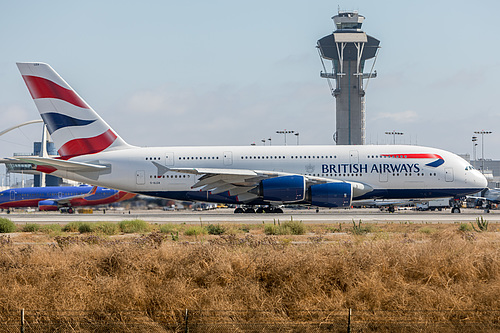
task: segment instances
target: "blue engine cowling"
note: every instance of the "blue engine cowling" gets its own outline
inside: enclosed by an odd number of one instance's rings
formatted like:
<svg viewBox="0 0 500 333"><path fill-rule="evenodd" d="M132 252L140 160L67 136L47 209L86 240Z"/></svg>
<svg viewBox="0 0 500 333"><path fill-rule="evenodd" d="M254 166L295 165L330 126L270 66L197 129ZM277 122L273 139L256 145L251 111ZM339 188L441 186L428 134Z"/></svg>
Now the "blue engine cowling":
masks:
<svg viewBox="0 0 500 333"><path fill-rule="evenodd" d="M312 205L320 207L342 208L351 206L352 196L352 188L351 184L347 183L342 183L329 183L314 185L310 186L310 201Z"/></svg>
<svg viewBox="0 0 500 333"><path fill-rule="evenodd" d="M290 176L284 176L266 179L261 181L259 188L259 194L264 200L284 202L294 202L303 201L305 197L305 192L306 188L304 176L292 175Z"/></svg>
<svg viewBox="0 0 500 333"><path fill-rule="evenodd" d="M38 202L38 207L40 211L54 211L58 210L58 205L57 201L53 200L43 200Z"/></svg>

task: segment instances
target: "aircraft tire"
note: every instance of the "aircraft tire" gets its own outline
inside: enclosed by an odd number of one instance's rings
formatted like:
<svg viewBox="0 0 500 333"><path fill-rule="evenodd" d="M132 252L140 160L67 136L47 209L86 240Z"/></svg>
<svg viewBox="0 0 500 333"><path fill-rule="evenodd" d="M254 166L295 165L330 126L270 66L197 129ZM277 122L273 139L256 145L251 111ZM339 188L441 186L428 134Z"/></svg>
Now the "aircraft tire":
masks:
<svg viewBox="0 0 500 333"><path fill-rule="evenodd" d="M241 208L237 208L234 210L234 214L239 214L244 213L243 209Z"/></svg>
<svg viewBox="0 0 500 333"><path fill-rule="evenodd" d="M461 212L459 207L454 207L451 209L451 213L455 213L459 214Z"/></svg>
<svg viewBox="0 0 500 333"><path fill-rule="evenodd" d="M244 213L248 213L253 214L255 213L255 210L252 208L248 208L244 210Z"/></svg>

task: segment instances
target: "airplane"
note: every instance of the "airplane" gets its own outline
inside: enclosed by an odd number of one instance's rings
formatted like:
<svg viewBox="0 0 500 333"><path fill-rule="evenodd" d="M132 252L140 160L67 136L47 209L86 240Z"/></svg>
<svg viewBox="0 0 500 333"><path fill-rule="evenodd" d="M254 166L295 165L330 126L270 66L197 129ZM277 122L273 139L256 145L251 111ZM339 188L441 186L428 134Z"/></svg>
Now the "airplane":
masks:
<svg viewBox="0 0 500 333"><path fill-rule="evenodd" d="M485 212L489 213L490 209L491 209L496 205L500 204L500 188L487 188L478 193L479 195L470 196L466 196L469 198L477 200L476 201L476 206L479 207L484 207L485 211Z"/></svg>
<svg viewBox="0 0 500 333"><path fill-rule="evenodd" d="M48 63L24 62L17 65L39 112L46 125L59 153L59 157L16 156L15 159L32 164L39 171L82 182L146 195L185 201L198 201L240 205L234 213L255 212L254 207L264 205L264 212L282 213L278 205L287 204L303 204L317 207L348 208L353 201L367 199L400 199L449 197L462 198L469 194L476 193L488 186L485 177L462 158L448 151L423 146L390 145L331 146L327 145L295 146L232 146L190 147L136 147L125 142L71 87ZM458 214L461 210L457 204L451 211Z"/></svg>
<svg viewBox="0 0 500 333"><path fill-rule="evenodd" d="M86 206L93 206L117 202L129 199L135 196L134 194L96 186L81 185L83 186L67 186L14 188L0 192L0 209L6 209L9 214L11 208L32 207L37 207L41 211L55 211L65 207L70 214L74 213L73 207Z"/></svg>

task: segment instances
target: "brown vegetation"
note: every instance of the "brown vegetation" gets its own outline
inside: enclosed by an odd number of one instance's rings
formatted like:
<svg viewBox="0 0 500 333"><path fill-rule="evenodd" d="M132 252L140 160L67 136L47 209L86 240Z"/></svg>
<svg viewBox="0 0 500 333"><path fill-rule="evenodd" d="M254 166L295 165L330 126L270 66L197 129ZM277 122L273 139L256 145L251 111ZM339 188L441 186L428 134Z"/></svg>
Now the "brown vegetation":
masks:
<svg viewBox="0 0 500 333"><path fill-rule="evenodd" d="M500 303L500 250L498 233L459 232L457 225L412 225L400 228L409 232L393 232L394 226L379 226L375 232L361 235L328 233L320 226L309 227L317 233L300 236L273 236L238 234L194 238L181 237L177 242L169 235L156 233L124 240L93 235L60 236L54 245L14 245L5 238L0 243L0 317L2 322L11 321L12 312L23 308L27 311L53 311L63 313L68 310L82 310L87 322L99 321L104 314L127 321L127 310L139 310L142 314L139 321L152 324L166 322L183 322L184 310L225 310L234 313L240 311L254 311L252 316L243 320L259 320L259 311L266 311L265 321L306 321L302 310L345 311L350 308L372 315L379 310L387 310L401 318L414 310L444 310L452 312L457 310L498 311L483 315L479 320L495 321L498 326ZM439 312L419 314L417 320L453 320ZM35 320L50 322L56 320L46 316Z"/></svg>

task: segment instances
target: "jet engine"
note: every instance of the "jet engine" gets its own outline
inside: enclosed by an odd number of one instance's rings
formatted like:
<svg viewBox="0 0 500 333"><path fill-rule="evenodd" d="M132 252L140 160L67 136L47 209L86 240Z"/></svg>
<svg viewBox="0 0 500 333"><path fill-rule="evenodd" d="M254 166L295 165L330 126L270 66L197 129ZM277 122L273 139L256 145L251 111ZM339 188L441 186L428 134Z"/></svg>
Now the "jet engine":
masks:
<svg viewBox="0 0 500 333"><path fill-rule="evenodd" d="M296 202L303 201L305 198L306 184L304 176L293 175L288 176L284 176L266 179L261 181L258 188L258 195L264 199L264 200L282 202Z"/></svg>
<svg viewBox="0 0 500 333"><path fill-rule="evenodd" d="M333 183L328 183L313 185L310 188L308 192L309 201L312 205L320 207L326 207L337 208L350 207L352 199L352 184L348 183L338 182Z"/></svg>
<svg viewBox="0 0 500 333"><path fill-rule="evenodd" d="M38 204L39 211L57 211L58 209L58 203L54 200L41 200L43 201L39 201Z"/></svg>

